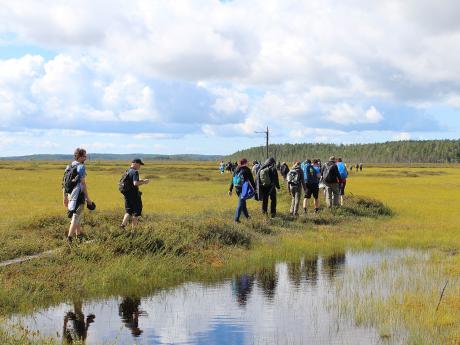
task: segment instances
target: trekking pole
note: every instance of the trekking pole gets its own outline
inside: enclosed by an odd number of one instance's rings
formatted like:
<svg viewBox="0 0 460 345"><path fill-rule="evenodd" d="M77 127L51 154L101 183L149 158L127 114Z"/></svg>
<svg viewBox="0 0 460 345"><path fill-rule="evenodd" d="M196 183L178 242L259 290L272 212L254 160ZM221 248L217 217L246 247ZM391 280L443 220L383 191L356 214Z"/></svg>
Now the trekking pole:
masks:
<svg viewBox="0 0 460 345"><path fill-rule="evenodd" d="M447 280L442 290L438 303L436 309L437 312L439 307L439 306L443 297L446 287L449 281L450 280Z"/></svg>

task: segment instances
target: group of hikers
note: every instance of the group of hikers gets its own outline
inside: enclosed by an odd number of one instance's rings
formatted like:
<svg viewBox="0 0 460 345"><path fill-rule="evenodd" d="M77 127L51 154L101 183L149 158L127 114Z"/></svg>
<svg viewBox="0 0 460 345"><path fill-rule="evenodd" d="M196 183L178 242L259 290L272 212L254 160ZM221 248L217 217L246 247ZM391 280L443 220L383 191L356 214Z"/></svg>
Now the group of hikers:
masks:
<svg viewBox="0 0 460 345"><path fill-rule="evenodd" d="M304 194L303 205L303 212L307 213L309 201L313 196L314 213L319 212L319 193L320 187L324 188L326 204L329 208L343 205L343 201L348 173L346 165L341 158L337 159L332 155L327 163L322 164L320 159L307 159L302 162L296 161L290 169L285 162L277 164L274 158L268 158L263 164L258 161L253 161L252 170L248 166L248 159L242 158L232 173L232 179L228 194L232 196L234 188L238 197L238 202L235 214L234 221L239 224L242 213L246 218L250 218L246 203L248 199L255 198L255 200L262 201L262 212L268 215L268 203L270 199L270 215L275 218L277 211L277 190L281 190L278 174L278 169L287 185L292 200L290 210L291 216L298 216L302 193Z"/></svg>
<svg viewBox="0 0 460 345"><path fill-rule="evenodd" d="M270 200L270 215L275 218L277 211L277 190L281 189L278 170L287 184L288 190L292 198L290 212L291 216L298 216L302 194L304 194L302 206L305 214L309 205L309 200L313 197L314 213L319 212L319 189L323 187L328 208L343 205L343 201L348 173L347 168L342 159L331 156L328 162L323 165L319 159L312 160L308 159L302 162L296 161L290 169L286 163L276 163L275 158L269 158L263 163L254 160L251 170L248 165L248 160L244 158L235 163L220 164L219 168L222 174L226 170L232 171L232 179L228 192L231 197L234 189L238 199L234 220L236 224L240 222L241 213L247 218L251 218L247 208L247 200L253 198L261 202L262 212L268 215L268 208ZM81 219L86 204L87 209L94 210L96 205L89 195L86 179L86 173L85 162L87 158L86 150L82 148L76 148L74 152L74 161L66 167L63 179L63 203L71 220L67 237L68 242L71 243L75 235L80 242L84 237L81 226ZM131 165L124 173L119 182L118 189L123 194L125 210L120 226L123 229L130 224L133 231L142 213L142 201L139 187L149 183L148 179L139 179L139 169L145 164L140 158L136 158L131 161Z"/></svg>
<svg viewBox="0 0 460 345"><path fill-rule="evenodd" d="M67 237L68 242L71 243L74 236L81 242L84 236L81 227L81 220L85 204L89 210L94 210L96 205L89 195L86 179L86 173L85 162L87 158L87 153L85 149L81 148L76 148L74 152L74 161L67 166L64 173L62 185L63 189L63 204L68 210L67 214L71 221ZM139 186L150 183L148 179L139 179L139 170L144 163L139 157L132 160L130 167L122 176L119 183L119 190L124 196L125 212L120 227L124 229L130 222L133 229L137 224L138 217L142 215L142 201Z"/></svg>

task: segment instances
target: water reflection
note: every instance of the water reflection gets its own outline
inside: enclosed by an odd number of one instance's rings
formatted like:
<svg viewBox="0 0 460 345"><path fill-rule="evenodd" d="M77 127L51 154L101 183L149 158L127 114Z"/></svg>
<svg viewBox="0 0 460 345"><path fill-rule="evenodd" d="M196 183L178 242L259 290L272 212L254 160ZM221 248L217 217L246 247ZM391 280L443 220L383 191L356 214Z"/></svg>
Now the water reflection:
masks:
<svg viewBox="0 0 460 345"><path fill-rule="evenodd" d="M346 262L346 255L343 253L336 253L332 255L323 259L323 266L322 264L323 273L331 280L332 280L339 274L343 272L343 269Z"/></svg>
<svg viewBox="0 0 460 345"><path fill-rule="evenodd" d="M378 333L374 328L357 327L349 315L334 312L330 305L337 302L338 291L344 291L343 284L350 281L349 290L362 287L352 282L370 265L377 265L388 258L388 254L362 253L348 253L324 257L301 259L291 263L281 263L261 269L253 273L236 275L232 278L215 284L186 283L171 289L158 291L153 295L141 298L128 296L93 302L64 304L41 311L31 316L13 317L12 322L20 321L32 331L39 331L44 337L56 337L57 332L68 343L82 342L88 344L273 344L381 344ZM64 318L63 334L60 334L63 314ZM402 267L396 264L387 267ZM99 318L95 324L95 314Z"/></svg>
<svg viewBox="0 0 460 345"><path fill-rule="evenodd" d="M95 314L90 314L85 318L82 309L82 301L74 301L73 306L73 311L67 311L64 316L63 333L63 344L73 344L74 342L85 343L87 336L88 329L91 323L93 323L95 318Z"/></svg>
<svg viewBox="0 0 460 345"><path fill-rule="evenodd" d="M134 337L139 337L143 331L139 327L139 315L146 315L146 313L139 309L141 302L139 298L124 297L122 301L119 306L119 315L122 321L127 328L130 329L131 333Z"/></svg>
<svg viewBox="0 0 460 345"><path fill-rule="evenodd" d="M255 276L253 275L244 274L236 276L232 280L232 291L236 297L237 303L241 306L245 306L253 288Z"/></svg>
<svg viewBox="0 0 460 345"><path fill-rule="evenodd" d="M273 299L278 281L278 277L276 273L275 266L273 266L268 268L264 268L260 270L256 273L258 287L262 289L264 296L270 301Z"/></svg>

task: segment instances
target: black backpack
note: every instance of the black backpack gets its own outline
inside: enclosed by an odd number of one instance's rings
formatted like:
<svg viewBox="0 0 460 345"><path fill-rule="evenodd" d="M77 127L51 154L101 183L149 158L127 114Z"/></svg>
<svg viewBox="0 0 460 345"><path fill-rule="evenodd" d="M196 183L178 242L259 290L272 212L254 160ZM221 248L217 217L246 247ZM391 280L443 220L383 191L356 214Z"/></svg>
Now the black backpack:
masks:
<svg viewBox="0 0 460 345"><path fill-rule="evenodd" d="M334 173L331 171L334 169L335 165L333 162L332 164L326 163L323 172L323 180L327 183L332 183L337 182L336 177L336 175L334 178Z"/></svg>
<svg viewBox="0 0 460 345"><path fill-rule="evenodd" d="M126 194L127 193L131 190L133 189L133 183L129 176L129 169L125 171L119 181L118 185L118 189L122 194Z"/></svg>
<svg viewBox="0 0 460 345"><path fill-rule="evenodd" d="M287 181L289 184L297 186L300 182L300 174L298 170L296 169L292 169L288 172L287 177Z"/></svg>
<svg viewBox="0 0 460 345"><path fill-rule="evenodd" d="M70 194L76 186L78 182L79 178L77 170L79 164L74 165L70 164L66 167L64 174L62 182L62 186L64 190L65 193Z"/></svg>

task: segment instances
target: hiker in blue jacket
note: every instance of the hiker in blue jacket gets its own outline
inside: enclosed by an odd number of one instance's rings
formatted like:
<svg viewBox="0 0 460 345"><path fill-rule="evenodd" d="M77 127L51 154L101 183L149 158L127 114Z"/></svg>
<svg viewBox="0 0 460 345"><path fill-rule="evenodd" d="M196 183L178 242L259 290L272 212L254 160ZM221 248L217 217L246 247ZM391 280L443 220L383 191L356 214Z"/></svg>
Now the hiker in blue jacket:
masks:
<svg viewBox="0 0 460 345"><path fill-rule="evenodd" d="M229 196L232 196L233 189L235 186L235 190L238 197L238 202L236 210L234 219L235 223L240 223L240 218L242 212L246 218L250 218L247 208L246 197L248 196L242 195L244 186L244 183L248 183L254 192L255 190L255 184L253 176L251 171L247 165L248 163L247 159L244 158L239 161L239 163L234 172L231 184L228 192Z"/></svg>
<svg viewBox="0 0 460 345"><path fill-rule="evenodd" d="M339 189L340 201L340 205L343 206L343 202L346 184L347 182L348 171L346 165L342 160L342 158L338 158L336 164L339 171L339 176L340 174L339 181Z"/></svg>

